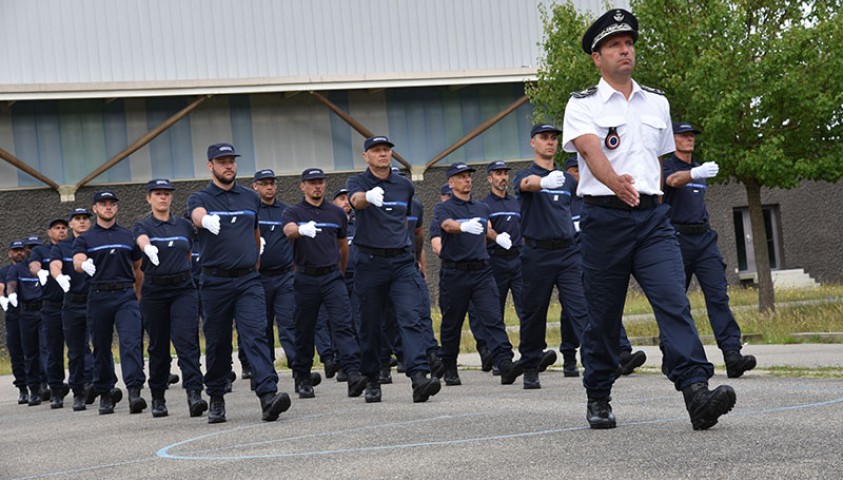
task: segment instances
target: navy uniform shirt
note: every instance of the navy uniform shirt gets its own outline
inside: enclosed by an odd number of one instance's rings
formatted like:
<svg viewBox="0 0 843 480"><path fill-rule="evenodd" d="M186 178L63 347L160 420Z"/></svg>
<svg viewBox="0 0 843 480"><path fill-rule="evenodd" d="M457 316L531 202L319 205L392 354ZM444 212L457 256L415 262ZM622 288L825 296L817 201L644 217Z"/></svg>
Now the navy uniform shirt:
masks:
<svg viewBox="0 0 843 480"><path fill-rule="evenodd" d="M412 215L407 217L407 226L411 241L411 245L414 252L417 247L416 243L416 237L415 233L416 229L423 226L424 220L424 206L418 199L414 198L412 200Z"/></svg>
<svg viewBox="0 0 843 480"><path fill-rule="evenodd" d="M20 304L24 303L39 302L42 298L43 290L38 277L29 271L28 260L13 264L9 268L6 275L6 296L9 296L9 284L12 282L17 282L16 291Z"/></svg>
<svg viewBox="0 0 843 480"><path fill-rule="evenodd" d="M523 237L538 240L564 240L573 241L574 230L571 215L571 201L575 193L576 183L571 175L565 172L565 184L558 189L552 190L543 188L537 192L521 192L520 186L523 179L531 175L546 176L551 172L533 163L530 167L517 173L514 180L515 195L520 204L522 231Z"/></svg>
<svg viewBox="0 0 843 480"><path fill-rule="evenodd" d="M315 220L317 229L321 229L314 238L304 236L291 240L292 248L297 267L324 267L339 264L340 258L337 240L347 238L347 216L342 209L328 202L324 201L317 207L303 200L302 201L285 209L282 215L282 221L285 225L291 223L302 225Z"/></svg>
<svg viewBox="0 0 843 480"><path fill-rule="evenodd" d="M674 188L667 185L664 186L664 201L671 206L670 213L671 222L675 224L698 224L706 222L709 218L705 203L706 179L692 180L692 181L680 188ZM688 171L700 165L696 162L687 163L673 155L663 163L664 180L676 172Z"/></svg>
<svg viewBox="0 0 843 480"><path fill-rule="evenodd" d="M441 243L440 258L445 261L459 262L487 260L489 256L486 247L485 235L489 216L489 207L484 203L472 200L464 201L453 196L446 201L436 204L434 208L433 220L430 227L430 238L441 237ZM463 232L452 234L441 229L442 223L449 218L461 224L473 218L478 218L484 228L483 234L477 235Z"/></svg>
<svg viewBox="0 0 843 480"><path fill-rule="evenodd" d="M498 233L508 233L512 241L512 245L515 249L523 244L521 230L521 221L520 204L514 197L507 194L503 198L493 193L488 193L490 194L481 201L489 207L490 212L489 217L494 231ZM487 240L487 249L503 249L494 240Z"/></svg>
<svg viewBox="0 0 843 480"><path fill-rule="evenodd" d="M289 207L282 202L276 200L272 206L261 202L258 216L261 236L266 242L264 253L261 257L261 261L260 265L262 270L273 270L291 267L293 263L292 251L289 241L283 232L282 213Z"/></svg>
<svg viewBox="0 0 843 480"><path fill-rule="evenodd" d="M259 251L255 239L255 231L258 227L257 213L261 203L258 194L235 183L231 190L223 190L211 182L205 189L191 194L188 200L188 210L190 214L197 208L203 207L209 215L220 215L220 233L216 236L204 228L198 228L201 255L198 260L203 268L216 268L229 270L254 268L257 264Z"/></svg>
<svg viewBox="0 0 843 480"><path fill-rule="evenodd" d="M82 295L87 294L88 290L90 277L87 273L75 271L73 264L73 243L75 239L71 237L66 240L60 242L52 247L51 252L51 258L54 260L62 260L62 274L70 276L70 289L68 293L76 295Z"/></svg>
<svg viewBox="0 0 843 480"><path fill-rule="evenodd" d="M356 230L356 224L355 217L352 212L352 215L348 216L347 233L347 241L349 246L346 270L347 274L354 271L354 263L356 260L357 251L356 247L353 243L354 237Z"/></svg>
<svg viewBox="0 0 843 480"><path fill-rule="evenodd" d="M34 248L31 253L28 261L29 263L36 262L40 262L40 268L49 271L49 265L52 259L52 249L54 245L39 245ZM63 301L64 292L52 276L48 276L47 283L43 286L42 293L42 299L50 301L59 302Z"/></svg>
<svg viewBox="0 0 843 480"><path fill-rule="evenodd" d="M185 219L171 215L168 221L162 221L151 215L138 222L133 227L135 236L147 235L151 244L158 248L159 266L154 266L144 254L142 269L146 274L154 276L180 274L191 270L191 259L189 254L192 250L194 229L192 224Z"/></svg>
<svg viewBox="0 0 843 480"><path fill-rule="evenodd" d="M357 192L365 192L379 185L384 191L384 202L382 208L371 205L356 212L357 231L355 233L354 245L382 249L397 249L410 247L413 243L408 235L407 217L412 215L412 200L414 193L413 183L396 173L391 173L385 181L375 177L368 168L365 172L353 176L348 179L346 185L350 199Z"/></svg>
<svg viewBox="0 0 843 480"><path fill-rule="evenodd" d="M131 230L120 226L116 223L109 228L104 228L95 222L91 229L76 238L73 244L73 254L85 253L93 261L97 271L90 280L90 287L100 284L121 283L135 283L133 262L141 259L143 255L136 243L135 238Z"/></svg>
<svg viewBox="0 0 843 480"><path fill-rule="evenodd" d="M571 198L571 206L570 204L571 215L574 227L575 234L579 233L580 229L580 221L583 204L583 198L575 194ZM566 183L570 181L574 183L571 186L572 191L576 193L577 185L577 181L573 177L569 178L566 178Z"/></svg>
<svg viewBox="0 0 843 480"><path fill-rule="evenodd" d="M13 263L0 268L0 283L3 283L5 286L4 295L7 296L9 295L8 286L9 281L16 281L16 277L12 277L15 263ZM13 307L10 303L8 307L9 311L17 312L19 307Z"/></svg>

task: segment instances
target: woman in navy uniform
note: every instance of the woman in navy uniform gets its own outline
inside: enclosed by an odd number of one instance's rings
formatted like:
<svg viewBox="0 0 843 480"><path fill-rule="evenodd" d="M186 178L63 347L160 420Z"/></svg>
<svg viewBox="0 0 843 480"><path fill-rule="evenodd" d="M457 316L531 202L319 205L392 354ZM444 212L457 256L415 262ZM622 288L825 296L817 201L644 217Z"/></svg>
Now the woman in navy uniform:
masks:
<svg viewBox="0 0 843 480"><path fill-rule="evenodd" d="M144 276L140 306L149 338L149 382L152 398L152 417L163 417L168 415L164 391L168 388L171 362L170 347L171 339L176 351L185 387L190 417L197 417L207 410L207 403L201 398L202 376L199 363L198 312L198 299L191 272L191 256L194 228L186 219L172 215L171 208L174 187L168 179L154 179L147 183L147 200L152 210L151 215L133 225L137 245L147 256L142 265Z"/></svg>

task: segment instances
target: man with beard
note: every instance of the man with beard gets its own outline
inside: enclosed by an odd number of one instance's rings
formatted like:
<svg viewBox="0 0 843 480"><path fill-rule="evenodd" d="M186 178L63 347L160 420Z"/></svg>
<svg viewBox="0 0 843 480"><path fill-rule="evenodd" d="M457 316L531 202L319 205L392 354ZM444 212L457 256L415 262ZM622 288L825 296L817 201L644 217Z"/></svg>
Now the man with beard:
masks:
<svg viewBox="0 0 843 480"><path fill-rule="evenodd" d="M0 269L0 305L5 313L6 333L6 343L14 379L13 385L19 389L18 404L29 404L29 393L27 387L25 358L21 335L20 311L19 307L10 304L6 289L7 274L13 269L15 264L25 260L25 249L22 240L13 240L9 245L8 256L12 263Z"/></svg>

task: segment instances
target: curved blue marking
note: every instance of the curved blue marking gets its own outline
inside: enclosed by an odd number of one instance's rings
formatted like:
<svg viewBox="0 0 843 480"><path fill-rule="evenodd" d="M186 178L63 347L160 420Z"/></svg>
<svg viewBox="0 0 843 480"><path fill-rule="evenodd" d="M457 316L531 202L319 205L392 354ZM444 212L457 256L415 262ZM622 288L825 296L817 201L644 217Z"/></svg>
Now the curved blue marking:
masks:
<svg viewBox="0 0 843 480"><path fill-rule="evenodd" d="M255 211L245 211L241 210L239 211L211 211L206 213L213 215L226 216L235 216L242 215L255 216Z"/></svg>
<svg viewBox="0 0 843 480"><path fill-rule="evenodd" d="M259 220L258 224L259 223L261 225L283 225L283 222L277 221Z"/></svg>
<svg viewBox="0 0 843 480"><path fill-rule="evenodd" d="M151 241L167 242L172 241L180 241L189 242L187 238L183 236L175 236L171 237L152 237L148 239Z"/></svg>
<svg viewBox="0 0 843 480"><path fill-rule="evenodd" d="M541 189L540 191L541 193L552 194L560 194L564 195L571 196L571 193L567 191L563 190L557 190Z"/></svg>
<svg viewBox="0 0 843 480"><path fill-rule="evenodd" d="M132 250L133 248L132 246L123 244L113 244L111 245L105 245L93 247L87 249L88 252L94 252L102 250L118 248L121 249Z"/></svg>
<svg viewBox="0 0 843 480"><path fill-rule="evenodd" d="M574 215L576 216L572 216L572 220L575 221L576 221L580 220L581 216L579 215Z"/></svg>
<svg viewBox="0 0 843 480"><path fill-rule="evenodd" d="M685 188L692 188L701 189L705 190L707 188L705 184L693 183L689 183L685 185Z"/></svg>
<svg viewBox="0 0 843 480"><path fill-rule="evenodd" d="M512 216L520 218L521 216L520 212L496 212L490 214L490 218L500 216Z"/></svg>
<svg viewBox="0 0 843 480"><path fill-rule="evenodd" d="M386 206L401 206L406 207L408 206L407 202L395 201L384 201L383 204L384 208Z"/></svg>
<svg viewBox="0 0 843 480"><path fill-rule="evenodd" d="M459 219L455 219L453 220L459 223L462 223L470 221L475 218L479 219L480 223L484 223L488 221L488 219L483 217L471 217L473 218Z"/></svg>

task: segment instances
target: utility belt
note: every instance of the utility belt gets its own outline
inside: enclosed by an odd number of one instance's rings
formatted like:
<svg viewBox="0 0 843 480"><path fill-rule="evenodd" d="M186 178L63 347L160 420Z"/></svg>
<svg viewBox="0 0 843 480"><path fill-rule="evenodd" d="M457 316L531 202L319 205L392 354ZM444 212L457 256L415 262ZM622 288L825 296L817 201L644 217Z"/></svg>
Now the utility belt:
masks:
<svg viewBox="0 0 843 480"><path fill-rule="evenodd" d="M87 303L88 295L86 294L81 294L65 293L65 302L76 303L78 304Z"/></svg>
<svg viewBox="0 0 843 480"><path fill-rule="evenodd" d="M320 267L306 266L296 266L296 272L299 273L310 276L322 276L337 270L337 265L331 265L327 266Z"/></svg>
<svg viewBox="0 0 843 480"><path fill-rule="evenodd" d="M408 248L374 248L358 245L357 248L358 252L364 253L381 257L391 257L400 255L408 253Z"/></svg>
<svg viewBox="0 0 843 480"><path fill-rule="evenodd" d="M540 240L524 237L525 245L535 249L558 250L565 249L573 244L573 240L560 239Z"/></svg>
<svg viewBox="0 0 843 480"><path fill-rule="evenodd" d="M40 310L42 306L42 302L40 301L34 301L36 302L31 302L21 303L20 306L21 311L38 311Z"/></svg>
<svg viewBox="0 0 843 480"><path fill-rule="evenodd" d="M134 287L134 283L106 283L102 284L90 284L89 289L90 290L101 292L102 291L115 291L129 289Z"/></svg>
<svg viewBox="0 0 843 480"><path fill-rule="evenodd" d="M259 272L262 276L279 276L291 272L296 268L292 264L286 267L274 269L260 269Z"/></svg>
<svg viewBox="0 0 843 480"><path fill-rule="evenodd" d="M214 276L219 277L232 278L241 277L249 274L255 272L255 267L248 268L236 269L226 269L211 267L202 267L202 273L206 275Z"/></svg>
<svg viewBox="0 0 843 480"><path fill-rule="evenodd" d="M469 271L481 270L485 268L489 265L488 261L484 260L474 261L467 261L457 262L445 261L443 260L441 264L443 268L454 269L456 270Z"/></svg>
<svg viewBox="0 0 843 480"><path fill-rule="evenodd" d="M708 221L704 221L706 222L695 224L673 224L676 231L682 234L701 234L706 232L710 230L710 226Z"/></svg>
<svg viewBox="0 0 843 480"><path fill-rule="evenodd" d="M145 276L145 282L157 286L166 286L179 285L188 279L192 278L191 271L187 271L170 275L163 275Z"/></svg>
<svg viewBox="0 0 843 480"><path fill-rule="evenodd" d="M508 250L501 248L491 248L486 250L490 256L505 257L514 257L519 255L520 251L520 247L513 247Z"/></svg>
<svg viewBox="0 0 843 480"><path fill-rule="evenodd" d="M616 196L612 195L600 196L587 196L582 197L585 204L596 206L599 206L607 208L632 211L630 210L642 210L655 208L659 204L657 195L639 195L639 205L635 207L630 206L621 200Z"/></svg>

